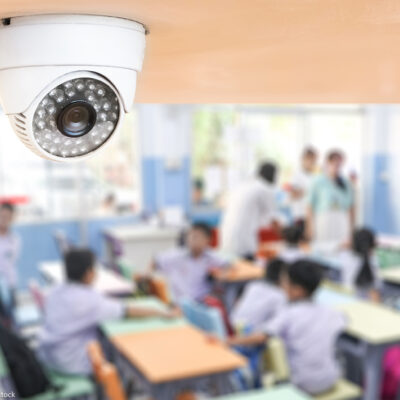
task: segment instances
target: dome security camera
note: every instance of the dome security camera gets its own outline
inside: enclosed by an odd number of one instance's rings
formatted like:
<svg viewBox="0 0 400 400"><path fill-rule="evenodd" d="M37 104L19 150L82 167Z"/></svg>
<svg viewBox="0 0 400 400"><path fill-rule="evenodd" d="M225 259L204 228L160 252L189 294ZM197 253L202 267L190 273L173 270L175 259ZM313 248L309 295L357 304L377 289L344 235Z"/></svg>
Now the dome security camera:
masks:
<svg viewBox="0 0 400 400"><path fill-rule="evenodd" d="M121 18L86 15L43 15L4 19L0 31L0 96L3 109L7 115L17 135L28 148L41 157L52 160L78 160L91 155L106 145L119 129L125 113L132 108L135 93L137 72L141 71L145 46L145 28L139 23Z"/></svg>

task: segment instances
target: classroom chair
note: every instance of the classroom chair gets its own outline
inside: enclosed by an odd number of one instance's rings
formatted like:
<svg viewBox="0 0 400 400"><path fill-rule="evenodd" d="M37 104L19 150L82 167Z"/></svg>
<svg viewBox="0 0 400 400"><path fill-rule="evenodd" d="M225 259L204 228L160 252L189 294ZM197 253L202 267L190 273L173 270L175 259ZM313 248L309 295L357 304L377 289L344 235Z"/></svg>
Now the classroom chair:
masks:
<svg viewBox="0 0 400 400"><path fill-rule="evenodd" d="M102 388L107 397L108 400L128 400L124 392L121 380L117 370L114 365L113 365L106 360L100 345L97 341L94 341L89 344L88 350L89 358L91 362L94 376L96 380ZM178 395L176 400L196 400L196 396L195 393L189 392L184 392Z"/></svg>
<svg viewBox="0 0 400 400"><path fill-rule="evenodd" d="M266 360L268 368L270 372L263 377L263 382L265 386L270 386L278 382L290 380L290 369L287 361L285 348L281 339L277 338L270 338L268 342L266 353ZM315 400L355 400L360 399L362 395L362 391L360 387L344 379L340 379L334 387L329 391L320 395L311 397Z"/></svg>
<svg viewBox="0 0 400 400"><path fill-rule="evenodd" d="M213 334L222 339L226 337L226 331L225 327L221 313L219 309L215 308L208 307L195 301L190 300L186 300L181 303L182 311L184 315L192 324L205 331Z"/></svg>
<svg viewBox="0 0 400 400"><path fill-rule="evenodd" d="M263 228L259 230L258 235L258 239L259 243L271 242L276 241L282 240L282 238L280 234L276 229L270 228Z"/></svg>
<svg viewBox="0 0 400 400"><path fill-rule="evenodd" d="M117 272L119 273L125 278L129 280L133 279L134 277L135 268L130 261L125 258L121 257L117 259Z"/></svg>
<svg viewBox="0 0 400 400"><path fill-rule="evenodd" d="M89 344L88 351L89 358L91 362L95 379L103 390L109 400L128 400L124 392L121 380L115 366L108 362L105 358L103 352L99 343L95 341Z"/></svg>
<svg viewBox="0 0 400 400"><path fill-rule="evenodd" d="M336 384L333 389L321 395L313 396L313 399L318 400L359 400L362 396L362 391L360 387L356 385L351 382L344 379L340 379Z"/></svg>
<svg viewBox="0 0 400 400"><path fill-rule="evenodd" d="M210 245L210 247L214 248L218 248L220 240L219 239L219 229L217 228L213 228L211 232Z"/></svg>
<svg viewBox="0 0 400 400"><path fill-rule="evenodd" d="M121 242L117 239L112 236L105 234L105 238L109 245L110 251L109 258L108 262L105 263L108 267L115 271L116 270L118 270L118 264L117 266L118 261L123 255L123 247Z"/></svg>
<svg viewBox="0 0 400 400"><path fill-rule="evenodd" d="M56 392L52 390L39 395L27 398L23 400L96 400L95 391L95 387L89 378L81 376L61 374L53 371L47 371L47 375L50 381L56 386L62 388ZM15 392L15 389L6 360L0 348L0 379L1 391L6 392ZM15 398L18 400L18 396Z"/></svg>
<svg viewBox="0 0 400 400"><path fill-rule="evenodd" d="M159 298L163 302L169 304L170 298L167 284L164 280L158 277L153 276L146 279L147 285L143 284L146 282L142 282L142 294L147 295L153 295ZM135 276L135 267L127 260L123 258L119 258L117 262L118 272L127 279L136 281Z"/></svg>
<svg viewBox="0 0 400 400"><path fill-rule="evenodd" d="M56 247L61 257L63 257L65 253L75 246L72 243L69 239L64 231L59 229L60 230L55 230L53 233L53 237L55 241Z"/></svg>
<svg viewBox="0 0 400 400"><path fill-rule="evenodd" d="M273 337L268 340L265 355L266 366L268 373L264 374L263 379L264 386L268 387L273 385L279 382L288 381L290 378L290 372L286 357L286 353L285 349L284 344L280 338Z"/></svg>
<svg viewBox="0 0 400 400"><path fill-rule="evenodd" d="M38 283L34 280L29 282L31 298L27 301L20 302L13 310L13 319L14 325L19 334L34 347L36 339L41 328L42 318L44 306L44 300L43 293L41 293Z"/></svg>
<svg viewBox="0 0 400 400"><path fill-rule="evenodd" d="M168 304L170 303L170 295L167 282L161 278L157 277L151 277L149 280L151 294L155 296L160 299L163 303Z"/></svg>
<svg viewBox="0 0 400 400"><path fill-rule="evenodd" d="M32 278L29 282L29 289L31 296L39 310L44 311L45 301L45 295L37 281L33 279Z"/></svg>

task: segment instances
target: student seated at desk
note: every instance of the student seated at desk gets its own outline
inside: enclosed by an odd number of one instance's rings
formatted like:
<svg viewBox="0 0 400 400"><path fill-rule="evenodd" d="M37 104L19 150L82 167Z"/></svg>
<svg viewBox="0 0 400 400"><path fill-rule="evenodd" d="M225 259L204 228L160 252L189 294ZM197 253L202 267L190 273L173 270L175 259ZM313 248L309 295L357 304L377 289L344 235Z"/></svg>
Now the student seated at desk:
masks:
<svg viewBox="0 0 400 400"><path fill-rule="evenodd" d="M340 253L338 260L341 267L341 280L344 285L352 289L356 289L358 293L363 297L368 297L374 300L378 301L380 296L379 293L382 283L379 276L379 267L378 260L374 251L376 246L375 235L371 230L363 228L355 230L353 234L351 246L350 250L345 250Z"/></svg>
<svg viewBox="0 0 400 400"><path fill-rule="evenodd" d="M288 263L292 263L300 259L305 257L305 253L300 247L301 243L303 239L303 230L301 226L297 225L292 225L287 227L282 230L282 235L285 245L285 246L278 256L285 262Z"/></svg>
<svg viewBox="0 0 400 400"><path fill-rule="evenodd" d="M226 341L231 345L255 345L264 343L269 336L280 336L284 342L291 372L291 381L303 390L311 394L320 394L332 388L339 378L340 374L335 358L335 346L337 338L345 326L345 320L341 313L335 310L318 305L312 301L312 296L321 281L322 275L319 265L307 260L300 260L289 266L287 272L283 274L282 284L287 294L290 304L273 319L267 322L259 332L244 336L230 338Z"/></svg>
<svg viewBox="0 0 400 400"><path fill-rule="evenodd" d="M280 286L281 275L286 265L281 259L274 259L269 262L265 274L265 280L252 282L247 285L241 297L236 304L231 315L231 322L238 333L246 334L260 331L264 324L273 319L285 306L287 302L286 294ZM237 373L238 380L243 388L248 389L252 387L257 388L261 388L261 376L259 368L264 350L264 346L240 346L235 349L248 358L248 365L251 373L252 383L240 372Z"/></svg>
<svg viewBox="0 0 400 400"><path fill-rule="evenodd" d="M178 302L183 299L202 300L211 290L210 276L213 271L222 267L228 263L213 252L209 247L211 236L211 229L207 224L201 223L195 223L191 227L187 235L185 247L173 249L157 256L154 263L153 268L161 273L167 280L172 297L172 300Z"/></svg>
<svg viewBox="0 0 400 400"><path fill-rule="evenodd" d="M164 312L128 306L119 301L109 298L94 290L91 286L95 278L95 256L89 249L74 249L65 254L65 263L67 282L56 288L46 297L43 330L39 342L39 356L47 366L59 372L75 374L91 374L91 369L87 354L87 347L90 341L97 339L97 327L102 321L127 317L137 318L142 317L159 316L168 318L178 315L177 311Z"/></svg>
<svg viewBox="0 0 400 400"><path fill-rule="evenodd" d="M265 274L265 281L253 281L247 285L242 295L234 307L231 316L232 323L238 330L247 331L257 331L261 326L274 317L283 309L287 302L286 294L280 286L281 273L286 266L284 262L280 259L274 259L269 262Z"/></svg>

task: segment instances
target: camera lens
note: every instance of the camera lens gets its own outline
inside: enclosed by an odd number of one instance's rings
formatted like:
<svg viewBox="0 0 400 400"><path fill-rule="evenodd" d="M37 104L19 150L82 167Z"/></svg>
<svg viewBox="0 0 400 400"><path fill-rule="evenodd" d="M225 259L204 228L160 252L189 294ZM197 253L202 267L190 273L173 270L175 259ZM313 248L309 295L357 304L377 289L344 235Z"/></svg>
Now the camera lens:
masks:
<svg viewBox="0 0 400 400"><path fill-rule="evenodd" d="M92 129L96 122L96 112L93 106L86 102L82 101L77 101L68 105L63 109L61 111L57 119L57 126L59 130L63 135L71 137L77 137L82 136L89 132Z"/></svg>
<svg viewBox="0 0 400 400"><path fill-rule="evenodd" d="M48 92L39 103L33 116L32 127L36 142L43 150L52 155L65 158L78 157L89 153L104 145L114 133L121 116L120 103L114 88L103 81L93 78L81 77L65 81Z"/></svg>

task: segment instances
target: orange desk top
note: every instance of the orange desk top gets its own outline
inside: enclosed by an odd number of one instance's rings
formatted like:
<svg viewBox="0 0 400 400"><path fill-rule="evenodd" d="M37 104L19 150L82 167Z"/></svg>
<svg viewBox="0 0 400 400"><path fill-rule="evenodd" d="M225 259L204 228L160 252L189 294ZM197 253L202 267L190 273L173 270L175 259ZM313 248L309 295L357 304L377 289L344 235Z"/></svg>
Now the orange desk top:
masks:
<svg viewBox="0 0 400 400"><path fill-rule="evenodd" d="M283 251L285 247L285 243L282 241L275 241L273 242L269 242L261 243L258 250L258 256L262 258L271 259L279 256L279 254ZM311 248L309 243L302 243L301 245L300 243L300 247L305 253L309 253L311 252Z"/></svg>
<svg viewBox="0 0 400 400"><path fill-rule="evenodd" d="M272 241L274 242L270 242L260 243L257 255L262 258L270 259L278 256L280 252L284 249L284 245L285 246L283 241Z"/></svg>
<svg viewBox="0 0 400 400"><path fill-rule="evenodd" d="M251 262L242 260L238 260L227 270L221 272L217 271L215 277L217 279L224 282L233 282L248 281L253 280L262 279L264 275L264 268Z"/></svg>
<svg viewBox="0 0 400 400"><path fill-rule="evenodd" d="M201 331L191 326L184 326L162 331L158 331L119 335L109 339L116 347L151 383L159 383L207 375L217 373L232 371L245 365L245 359L231 350L224 344L220 342L210 342Z"/></svg>

